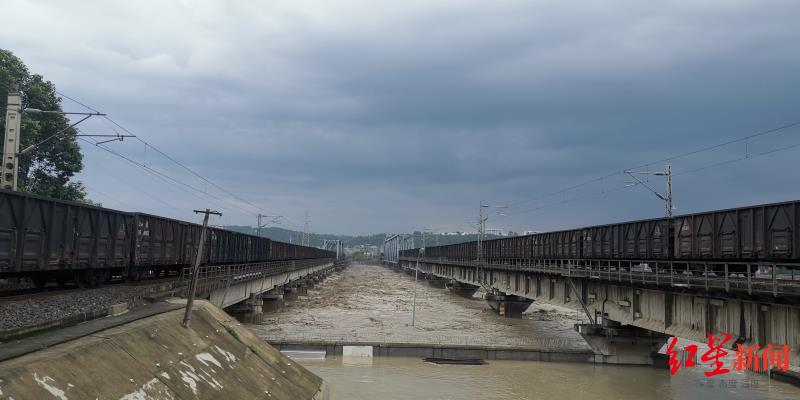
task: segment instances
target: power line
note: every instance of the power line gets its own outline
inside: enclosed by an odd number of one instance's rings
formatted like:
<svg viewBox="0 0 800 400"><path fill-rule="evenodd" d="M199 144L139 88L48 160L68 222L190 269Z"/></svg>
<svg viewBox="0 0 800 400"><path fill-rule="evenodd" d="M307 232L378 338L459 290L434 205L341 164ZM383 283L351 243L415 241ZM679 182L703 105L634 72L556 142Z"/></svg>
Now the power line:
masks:
<svg viewBox="0 0 800 400"><path fill-rule="evenodd" d="M732 139L722 143L715 144L665 158L648 163L611 173L552 192L527 199L508 204L510 206L514 206L540 200L560 194L594 183L599 182L617 175L623 175L625 170L633 170L649 166L654 164L667 162L709 151L737 143L748 142L752 139L778 132L800 125L800 121L796 121L781 126L758 132L740 138Z"/></svg>
<svg viewBox="0 0 800 400"><path fill-rule="evenodd" d="M241 208L237 205L226 200L212 195L204 191L179 180L168 175L138 162L101 144L81 138L78 138L101 149L125 160L150 173L163 179L166 179L172 182L214 199L220 202L229 204L236 208L238 208L242 211L254 215L251 211ZM203 201L207 201L207 200L190 191L186 191Z"/></svg>
<svg viewBox="0 0 800 400"><path fill-rule="evenodd" d="M153 200L164 205L180 214L184 214L185 210L181 210L177 208L173 205L157 197L140 187L135 186L129 181L124 180L115 174L112 169L101 169L104 171L110 176L124 185L128 186L135 189L137 193L141 193ZM169 184L169 182L159 176L154 174L149 171L145 171L149 174L153 175L157 178L166 183ZM136 208L128 204L131 209ZM110 197L111 196L105 195L106 197ZM104 195L101 191L100 194ZM171 184L170 187L174 187ZM93 189L93 191L99 191Z"/></svg>
<svg viewBox="0 0 800 400"><path fill-rule="evenodd" d="M99 113L101 112L79 101L60 92L56 90L55 89L55 93L60 96L68 99L94 112Z"/></svg>
<svg viewBox="0 0 800 400"><path fill-rule="evenodd" d="M265 210L206 178L187 166L133 133L133 132L109 117L105 114L104 120L116 127L133 136L139 141L145 145L145 154L148 147L154 150L159 154L189 172L189 173L232 197L237 200L265 213L272 213L268 210ZM258 214L240 207L236 204L209 194L205 191L200 190L149 167L144 163L139 163L112 150L96 143L93 143L97 146L110 153L127 160L135 165L148 171L164 177L174 182L229 204L236 208L256 216ZM60 92L56 91L57 94L86 108L93 111L98 112L98 111L72 97L66 95ZM287 222L296 225L294 222L286 218Z"/></svg>
<svg viewBox="0 0 800 400"><path fill-rule="evenodd" d="M709 169L755 158L769 155L780 152L797 148L800 148L800 143L779 147L757 153L750 154L732 159L727 160L675 173L674 176L685 175L702 171ZM513 215L525 214L543 209L561 205L578 201L593 197L602 196L606 194L620 191L638 185L638 183L633 185L626 185L610 189L604 189L600 192L595 192L573 198L563 200L559 202L551 203L541 206L508 214ZM669 159L664 160L669 162Z"/></svg>
<svg viewBox="0 0 800 400"><path fill-rule="evenodd" d="M252 207L259 211L265 211L258 206L246 200L222 187L214 182L209 180L184 164L164 152L138 136L134 135L136 139L148 147L154 150L169 160L187 171L191 174L234 198ZM134 134L132 132L115 121L108 116L104 116L104 119L128 133L132 135Z"/></svg>

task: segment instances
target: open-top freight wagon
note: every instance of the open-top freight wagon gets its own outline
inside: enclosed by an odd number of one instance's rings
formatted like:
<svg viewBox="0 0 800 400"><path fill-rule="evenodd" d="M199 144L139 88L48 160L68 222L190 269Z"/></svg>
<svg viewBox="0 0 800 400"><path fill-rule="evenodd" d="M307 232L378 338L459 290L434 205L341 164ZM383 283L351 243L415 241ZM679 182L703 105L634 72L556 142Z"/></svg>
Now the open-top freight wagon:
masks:
<svg viewBox="0 0 800 400"><path fill-rule="evenodd" d="M732 272L761 263L768 263L792 266L800 263L800 200L684 215L668 218L661 218L602 225L484 241L482 251L483 261L489 264L516 264L528 260L621 260L641 262L679 262L694 266L710 262L725 263L731 261ZM477 256L477 241L452 245L426 248L426 256L473 262ZM417 250L407 250L403 256L415 257Z"/></svg>
<svg viewBox="0 0 800 400"><path fill-rule="evenodd" d="M113 276L136 280L146 276L180 274L183 268L191 265L196 256L202 225L147 214L124 212L80 203L57 200L20 192L0 190L0 278L29 277L38 287L52 280L62 283L74 281L81 285L94 285L108 280ZM216 265L261 262L293 259L334 258L334 254L326 250L274 241L267 238L209 227L201 264Z"/></svg>

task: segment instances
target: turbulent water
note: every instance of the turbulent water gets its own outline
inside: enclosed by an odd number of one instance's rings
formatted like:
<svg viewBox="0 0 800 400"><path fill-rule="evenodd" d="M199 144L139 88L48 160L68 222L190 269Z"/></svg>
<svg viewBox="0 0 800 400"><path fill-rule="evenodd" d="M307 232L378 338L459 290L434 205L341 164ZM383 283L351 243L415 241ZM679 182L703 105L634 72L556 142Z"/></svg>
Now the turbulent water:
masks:
<svg viewBox="0 0 800 400"><path fill-rule="evenodd" d="M332 400L409 399L413 400L434 399L526 400L531 399L606 399L610 400L625 399L701 399L708 400L727 399L800 399L800 390L780 382L770 382L764 376L736 374L727 374L722 378L706 378L698 371L680 373L674 378L670 378L668 371L646 367L630 367L586 364L503 361L489 361L489 365L475 366L453 365L436 365L410 358L364 358L344 359L339 356L322 360L303 359L299 362L328 382Z"/></svg>
<svg viewBox="0 0 800 400"><path fill-rule="evenodd" d="M646 367L596 365L592 364L494 361L482 366L440 366L409 358L351 358L330 357L318 360L300 359L301 363L325 379L331 389L331 399L482 399L696 399L800 399L800 389L759 375L730 373L720 377L706 378L701 367L682 371L672 379L667 370ZM343 338L351 341L433 342L447 344L466 344L473 343L546 348L550 350L589 351L588 345L574 330L573 325L581 315L572 310L535 303L524 315L524 319L508 319L497 316L478 295L471 299L465 299L422 282L417 285L415 326L411 326L414 285L413 277L376 266L356 265L334 275L296 300L288 301L282 311L266 314L264 324L249 326L266 339Z"/></svg>
<svg viewBox="0 0 800 400"><path fill-rule="evenodd" d="M414 278L379 266L355 265L341 272L336 273L298 299L286 302L283 311L265 314L264 323L249 326L267 340L286 338L295 339L337 337L368 341L432 342L450 344L478 344L509 345L564 350L577 350L590 351L588 347L572 326L581 315L571 310L535 303L522 319L508 319L500 317L491 311L487 303L480 299L480 291L471 299L460 298L445 289L433 288L423 281L417 283L415 325L411 326L414 303Z"/></svg>

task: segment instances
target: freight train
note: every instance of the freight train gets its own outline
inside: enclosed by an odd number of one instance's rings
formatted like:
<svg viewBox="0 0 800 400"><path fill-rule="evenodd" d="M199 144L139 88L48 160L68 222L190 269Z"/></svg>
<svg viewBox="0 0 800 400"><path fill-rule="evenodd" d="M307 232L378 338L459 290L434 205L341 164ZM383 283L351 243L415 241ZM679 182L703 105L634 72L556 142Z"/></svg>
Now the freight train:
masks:
<svg viewBox="0 0 800 400"><path fill-rule="evenodd" d="M587 260L624 261L641 265L649 262L656 264L680 263L692 272L702 265L731 263L732 272L746 272L748 265L752 271L760 263L776 264L795 268L800 262L800 200L676 216L672 218L661 218L595 226L482 241L482 259L488 264L518 264L533 260ZM477 259L477 241L458 244L425 248L425 256L452 260L473 261ZM402 251L402 257L416 257L418 249Z"/></svg>
<svg viewBox="0 0 800 400"><path fill-rule="evenodd" d="M0 279L15 278L30 278L37 287L53 281L63 284L71 281L83 286L94 286L115 277L133 280L138 280L145 277L180 274L184 268L191 265L196 257L202 225L148 214L125 212L74 202L62 201L14 191L0 190ZM207 265L218 265L306 259L333 259L337 256L331 251L280 242L261 237L217 228L208 227L201 263Z"/></svg>

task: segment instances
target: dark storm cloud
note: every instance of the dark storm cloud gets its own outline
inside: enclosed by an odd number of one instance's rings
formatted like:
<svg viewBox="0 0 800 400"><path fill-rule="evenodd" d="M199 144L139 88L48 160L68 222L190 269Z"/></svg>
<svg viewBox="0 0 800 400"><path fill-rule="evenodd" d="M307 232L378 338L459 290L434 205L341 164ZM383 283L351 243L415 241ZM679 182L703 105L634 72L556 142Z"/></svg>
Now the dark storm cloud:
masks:
<svg viewBox="0 0 800 400"><path fill-rule="evenodd" d="M312 214L314 230L353 233L418 230L423 224L445 230L469 230L463 221L475 219L477 202L513 203L608 173L798 120L800 55L798 51L800 6L796 2L718 1L677 1L673 2L601 1L576 4L544 1L510 2L292 2L263 5L215 2L129 4L125 2L62 6L59 2L13 3L22 19L0 26L0 38L36 71L55 81L59 88L102 109L163 150L261 208L290 216L297 225L307 208ZM681 212L798 197L792 152L676 177L676 196ZM663 207L652 194L638 188L532 212L525 211L625 184L625 177L617 176L593 186L512 208L507 219L493 217L491 226L514 230L541 229L659 215ZM189 218L182 210L197 207L206 194L189 194L175 182L163 182L88 147L84 179L92 189L116 200L98 198L110 206L141 209ZM125 142L111 146L206 192L208 186L144 150L140 144ZM745 150L738 145L674 162L676 172L738 157ZM252 223L253 208L211 188L230 223ZM748 143L752 151L794 144L800 128ZM43 27L41 35L24 34L26 23ZM110 129L97 122L83 130Z"/></svg>

